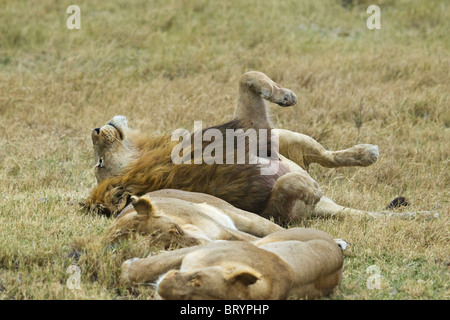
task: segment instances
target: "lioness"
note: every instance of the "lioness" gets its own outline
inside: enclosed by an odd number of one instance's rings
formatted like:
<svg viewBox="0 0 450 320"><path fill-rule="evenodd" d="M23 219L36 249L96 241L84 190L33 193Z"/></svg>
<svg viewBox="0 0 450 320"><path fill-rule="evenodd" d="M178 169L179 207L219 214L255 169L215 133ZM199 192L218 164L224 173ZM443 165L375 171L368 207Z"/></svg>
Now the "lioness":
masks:
<svg viewBox="0 0 450 320"><path fill-rule="evenodd" d="M103 244L114 244L123 239L132 238L137 234L146 236L151 235L155 237L153 244L164 248L168 248L174 245L181 247L206 244L214 240L234 240L251 241L283 229L276 224L255 214L238 209L220 199L207 194L187 192L180 190L161 190L148 193L140 198L132 196L130 205L123 209L119 216L103 235L102 240Z"/></svg>
<svg viewBox="0 0 450 320"><path fill-rule="evenodd" d="M142 259L129 259L122 264L122 279L128 286L156 281L157 292L162 299L285 299L291 297L312 299L327 295L340 283L343 264L343 254L341 249L329 235L319 230L300 228L292 228L286 230L278 231L264 238L252 242L236 241L215 241L205 246L199 246L169 251Z"/></svg>

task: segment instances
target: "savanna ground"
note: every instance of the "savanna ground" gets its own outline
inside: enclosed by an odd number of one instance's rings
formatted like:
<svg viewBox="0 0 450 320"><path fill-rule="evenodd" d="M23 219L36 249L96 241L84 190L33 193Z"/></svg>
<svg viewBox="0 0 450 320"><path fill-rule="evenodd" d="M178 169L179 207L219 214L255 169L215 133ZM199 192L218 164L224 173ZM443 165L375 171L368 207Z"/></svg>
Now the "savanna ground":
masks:
<svg viewBox="0 0 450 320"><path fill-rule="evenodd" d="M202 120L205 127L231 119L240 75L247 70L262 70L276 81L297 92L299 105L289 108L271 107L277 126L308 134L330 149L345 148L357 143L378 144L381 154L379 162L371 167L328 169L313 165L309 172L318 181L326 195L343 205L372 211L381 210L396 196L406 196L410 203L408 211L432 210L440 213L440 219L429 221L420 217L413 220L389 219L375 220L356 218L317 220L306 219L298 225L319 228L348 241L342 283L330 299L448 299L450 251L449 233L450 85L449 51L450 5L447 1L366 1L362 0L292 1L211 1L203 0L179 1L121 0L31 1L3 0L0 6L0 299L153 299L153 288L147 287L128 292L118 281L118 266L125 259L146 254L152 250L139 242L125 243L116 251L92 250L77 262L66 256L76 244L102 233L113 220L83 212L78 204L95 184L90 131L117 114L127 115L131 126L158 134L182 127L192 130L194 120ZM370 30L366 28L367 6L375 3L381 7L381 30ZM81 30L68 30L66 8L72 4L81 7ZM81 271L80 289L69 290L67 267L77 264ZM377 265L382 277L379 289L369 289L367 267Z"/></svg>

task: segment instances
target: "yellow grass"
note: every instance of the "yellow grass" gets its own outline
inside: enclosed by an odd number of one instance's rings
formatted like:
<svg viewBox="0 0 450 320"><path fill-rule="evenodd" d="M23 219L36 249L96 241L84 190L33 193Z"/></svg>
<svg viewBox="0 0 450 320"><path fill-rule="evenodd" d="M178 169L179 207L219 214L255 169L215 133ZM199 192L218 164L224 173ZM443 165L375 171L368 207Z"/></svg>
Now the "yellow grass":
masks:
<svg viewBox="0 0 450 320"><path fill-rule="evenodd" d="M371 167L328 169L313 165L310 173L320 184L326 195L343 205L373 211L383 209L395 196L404 195L410 202L409 211L434 210L440 213L439 220L357 219L304 220L300 225L319 228L350 243L345 260L343 282L331 299L448 299L450 251L449 231L450 87L450 4L446 1L373 1L353 0L344 8L338 0L316 1L213 1L199 0L167 1L131 0L24 1L6 0L0 2L0 299L153 299L153 288L140 288L130 293L117 280L119 262L134 255L143 256L151 249L140 243L126 243L116 252L92 248L77 263L66 255L81 242L101 234L113 222L107 218L85 214L77 205L95 184L90 130L103 124L117 113L127 116L131 126L157 134L182 127L192 130L194 120L202 120L205 127L231 119L240 74L249 70L259 70L298 94L299 105L289 108L271 107L277 126L311 135L329 149L341 149L357 143L378 144L381 154L379 162ZM366 8L371 3L381 7L381 30L368 30ZM81 30L68 30L66 8L75 3L81 8ZM65 285L70 275L66 272L71 263L81 267L81 290L71 290ZM367 268L372 265L379 266L382 281L379 289L369 289Z"/></svg>

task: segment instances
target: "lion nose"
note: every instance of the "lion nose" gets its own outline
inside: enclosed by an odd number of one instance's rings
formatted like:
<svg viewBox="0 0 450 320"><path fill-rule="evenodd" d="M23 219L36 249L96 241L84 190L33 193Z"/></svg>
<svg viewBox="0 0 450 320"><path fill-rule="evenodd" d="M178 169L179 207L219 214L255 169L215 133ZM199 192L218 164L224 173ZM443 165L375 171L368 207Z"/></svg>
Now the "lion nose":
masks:
<svg viewBox="0 0 450 320"><path fill-rule="evenodd" d="M95 131L97 135L100 133L100 128L96 128L92 131Z"/></svg>

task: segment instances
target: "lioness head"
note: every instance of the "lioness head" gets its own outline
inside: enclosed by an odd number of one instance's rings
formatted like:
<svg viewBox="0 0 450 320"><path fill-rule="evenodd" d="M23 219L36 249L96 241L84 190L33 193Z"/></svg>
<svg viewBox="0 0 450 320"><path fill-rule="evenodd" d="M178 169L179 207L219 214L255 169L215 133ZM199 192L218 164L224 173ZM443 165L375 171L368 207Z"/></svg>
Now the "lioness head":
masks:
<svg viewBox="0 0 450 320"><path fill-rule="evenodd" d="M158 208L151 203L150 199L146 196L141 197L131 196L132 208L125 208L123 213L117 219L114 223L106 232L103 237L104 244L115 244L121 240L134 238L138 234L143 236L152 235L155 239L154 244L166 248L173 245L190 246L199 244L197 240L186 235L184 231L175 223L169 218L160 212Z"/></svg>
<svg viewBox="0 0 450 320"><path fill-rule="evenodd" d="M157 292L162 299L173 300L185 299L189 300L224 299L228 300L243 299L250 299L250 294L251 286L261 280L262 276L258 271L248 266L237 263L229 263L229 265L221 266L212 266L206 267L190 272L184 272L177 270L172 270L165 274L160 280L157 285Z"/></svg>
<svg viewBox="0 0 450 320"><path fill-rule="evenodd" d="M98 183L99 183L107 178L118 174L124 165L128 164L129 160L132 155L132 151L128 139L129 130L126 117L122 116L116 116L102 127L93 129L91 134L93 143L94 153L96 163L95 168L95 173Z"/></svg>

